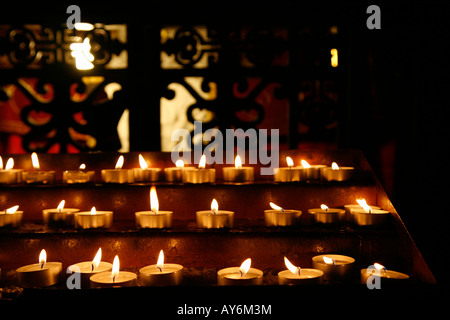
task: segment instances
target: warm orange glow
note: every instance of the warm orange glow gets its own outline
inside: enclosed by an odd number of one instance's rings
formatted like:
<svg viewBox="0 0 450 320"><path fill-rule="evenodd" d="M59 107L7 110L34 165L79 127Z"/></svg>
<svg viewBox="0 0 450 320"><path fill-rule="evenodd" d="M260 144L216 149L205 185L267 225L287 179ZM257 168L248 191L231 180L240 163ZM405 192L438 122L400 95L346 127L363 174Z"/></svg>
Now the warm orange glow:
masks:
<svg viewBox="0 0 450 320"><path fill-rule="evenodd" d="M81 31L90 31L94 29L94 25L90 24L91 23L81 22L77 22L73 25L76 30Z"/></svg>
<svg viewBox="0 0 450 320"><path fill-rule="evenodd" d="M41 267L42 268L43 268L45 264L47 259L47 255L45 249L42 249L39 255L39 263Z"/></svg>
<svg viewBox="0 0 450 320"><path fill-rule="evenodd" d="M156 268L157 268L162 272L164 264L164 254L162 249L159 254L158 260L157 261Z"/></svg>
<svg viewBox="0 0 450 320"><path fill-rule="evenodd" d="M235 168L242 168L242 163L241 159L239 155L237 155L235 159Z"/></svg>
<svg viewBox="0 0 450 320"><path fill-rule="evenodd" d="M211 205L211 210L215 215L218 211L218 203L216 199L213 199Z"/></svg>
<svg viewBox="0 0 450 320"><path fill-rule="evenodd" d="M286 158L287 166L289 167L293 167L294 165L294 163L291 157L287 156Z"/></svg>
<svg viewBox="0 0 450 320"><path fill-rule="evenodd" d="M96 210L95 206L93 206L90 212L91 215L96 215Z"/></svg>
<svg viewBox="0 0 450 320"><path fill-rule="evenodd" d="M139 162L141 169L146 169L148 168L148 164L147 163L141 154L139 154Z"/></svg>
<svg viewBox="0 0 450 320"><path fill-rule="evenodd" d="M114 283L115 279L119 274L120 266L120 262L118 256L119 255L116 255L113 261L113 264L111 274L111 279L112 277Z"/></svg>
<svg viewBox="0 0 450 320"><path fill-rule="evenodd" d="M332 166L332 170L339 170L339 167L337 163L335 162L333 162L331 168Z"/></svg>
<svg viewBox="0 0 450 320"><path fill-rule="evenodd" d="M152 186L150 192L150 203L151 211L152 211L156 214L159 210L159 203L156 191L156 187L154 186Z"/></svg>
<svg viewBox="0 0 450 320"><path fill-rule="evenodd" d="M286 266L290 272L294 274L299 275L301 274L301 268L293 265L286 257L284 257L284 261Z"/></svg>
<svg viewBox="0 0 450 320"><path fill-rule="evenodd" d="M8 214L12 214L16 212L18 210L19 206L20 205L15 205L17 206L14 206L5 210L5 213Z"/></svg>
<svg viewBox="0 0 450 320"><path fill-rule="evenodd" d="M8 170L13 169L14 166L14 162L13 158L9 158L6 164L5 169L6 170Z"/></svg>
<svg viewBox="0 0 450 320"><path fill-rule="evenodd" d="M323 259L326 264L333 265L335 264L335 259L324 256Z"/></svg>
<svg viewBox="0 0 450 320"><path fill-rule="evenodd" d="M356 200L359 205L363 208L366 213L371 213L371 209L369 205L367 203L365 199L358 199Z"/></svg>
<svg viewBox="0 0 450 320"><path fill-rule="evenodd" d="M183 160L180 159L176 161L175 166L178 168L182 168L184 167L184 163Z"/></svg>
<svg viewBox="0 0 450 320"><path fill-rule="evenodd" d="M283 211L285 210L281 207L272 202L269 203L269 204L271 208L275 210Z"/></svg>
<svg viewBox="0 0 450 320"><path fill-rule="evenodd" d="M100 265L102 255L102 251L100 247L92 262L92 271L94 271L97 267L98 269L99 263Z"/></svg>
<svg viewBox="0 0 450 320"><path fill-rule="evenodd" d="M320 205L320 206L322 210L328 211L329 209L329 207L327 205L323 204Z"/></svg>
<svg viewBox="0 0 450 320"><path fill-rule="evenodd" d="M75 65L78 70L88 70L93 68L95 66L90 62L94 61L94 57L90 52L91 47L89 38L85 38L82 43L77 42L70 44L71 56L75 58Z"/></svg>
<svg viewBox="0 0 450 320"><path fill-rule="evenodd" d="M302 167L305 168L311 168L311 166L307 161L303 160L301 160Z"/></svg>
<svg viewBox="0 0 450 320"><path fill-rule="evenodd" d="M33 168L37 170L41 169L40 168L40 166L37 154L34 151L31 156Z"/></svg>
<svg viewBox="0 0 450 320"><path fill-rule="evenodd" d="M198 168L202 169L206 167L206 156L204 155L202 155L199 162Z"/></svg>
<svg viewBox="0 0 450 320"><path fill-rule="evenodd" d="M374 265L373 265L376 269L380 271L382 270L386 270L386 267L378 263L374 263Z"/></svg>
<svg viewBox="0 0 450 320"><path fill-rule="evenodd" d="M251 258L248 258L242 263L239 269L241 276L242 277L247 274L251 266Z"/></svg>
<svg viewBox="0 0 450 320"><path fill-rule="evenodd" d="M0 169L3 169L3 160L1 156L0 157Z"/></svg>
<svg viewBox="0 0 450 320"><path fill-rule="evenodd" d="M86 165L84 163L79 166L79 170L85 170L86 169Z"/></svg>
<svg viewBox="0 0 450 320"><path fill-rule="evenodd" d="M117 163L116 161L115 169L122 169L124 162L124 158L122 154L118 159Z"/></svg>
<svg viewBox="0 0 450 320"><path fill-rule="evenodd" d="M60 213L64 207L65 203L65 200L62 200L57 207L57 209Z"/></svg>
<svg viewBox="0 0 450 320"><path fill-rule="evenodd" d="M338 66L338 50L334 48L330 50L331 58L331 66L334 68Z"/></svg>

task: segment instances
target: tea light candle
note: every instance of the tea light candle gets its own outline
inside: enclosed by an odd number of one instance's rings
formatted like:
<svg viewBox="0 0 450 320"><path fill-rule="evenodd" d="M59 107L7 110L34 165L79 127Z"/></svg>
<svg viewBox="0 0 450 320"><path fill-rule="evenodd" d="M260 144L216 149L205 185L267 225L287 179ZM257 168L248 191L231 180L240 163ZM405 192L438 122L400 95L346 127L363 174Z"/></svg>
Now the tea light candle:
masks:
<svg viewBox="0 0 450 320"><path fill-rule="evenodd" d="M237 155L235 159L235 167L224 167L223 170L223 177L224 181L229 182L249 182L254 180L254 169L251 167L246 166L242 167L242 161L239 155Z"/></svg>
<svg viewBox="0 0 450 320"><path fill-rule="evenodd" d="M220 210L218 208L218 203L214 198L211 204L211 210L197 211L196 214L196 219L197 227L200 228L212 229L213 228L232 228L234 221L234 211Z"/></svg>
<svg viewBox="0 0 450 320"><path fill-rule="evenodd" d="M277 182L293 182L306 180L306 169L302 167L294 167L294 163L291 157L287 156L289 157L286 157L287 167L277 168L275 169L274 176L274 181Z"/></svg>
<svg viewBox="0 0 450 320"><path fill-rule="evenodd" d="M141 211L135 212L136 226L140 228L170 228L172 225L172 219L173 211L159 211L159 203L156 191L156 187L152 186L150 192L150 205L151 211Z"/></svg>
<svg viewBox="0 0 450 320"><path fill-rule="evenodd" d="M77 263L68 267L68 272L75 273L80 276L81 284L82 287L89 287L90 283L90 277L95 274L103 272L107 272L112 270L112 264L108 262L101 261L102 253L101 247L97 253L92 261L88 261Z"/></svg>
<svg viewBox="0 0 450 320"><path fill-rule="evenodd" d="M163 250L161 250L158 257L157 264L144 267L139 270L139 274L140 284L144 286L175 286L180 284L182 280L183 276L183 266L178 264L164 264L164 255Z"/></svg>
<svg viewBox="0 0 450 320"><path fill-rule="evenodd" d="M17 205L0 212L0 227L16 227L20 226L22 219L23 215L23 211L18 211L19 206Z"/></svg>
<svg viewBox="0 0 450 320"><path fill-rule="evenodd" d="M75 212L74 215L74 220L75 228L83 229L104 228L109 228L112 226L113 218L113 211L97 211L95 207L92 207L91 211Z"/></svg>
<svg viewBox="0 0 450 320"><path fill-rule="evenodd" d="M62 271L62 262L46 262L47 256L46 252L44 249L40 252L39 259L39 263L24 266L16 269L18 280L19 286L26 287L41 287L50 286L55 284L59 282L60 275Z"/></svg>
<svg viewBox="0 0 450 320"><path fill-rule="evenodd" d="M14 165L14 161L13 158L9 158L6 164L5 169L3 169L3 162L1 156L0 157L0 184L18 184L22 182L22 177L23 171L20 169L13 169Z"/></svg>
<svg viewBox="0 0 450 320"><path fill-rule="evenodd" d="M118 256L116 255L113 262L112 271L110 272L103 272L95 274L90 277L90 283L91 287L99 287L103 288L114 287L121 287L136 286L137 282L137 276L135 273L123 271L119 271L120 269L120 264Z"/></svg>
<svg viewBox="0 0 450 320"><path fill-rule="evenodd" d="M305 168L306 172L306 179L309 180L320 180L321 176L321 169L328 167L325 165L310 165L307 161L303 160L301 160L302 167Z"/></svg>
<svg viewBox="0 0 450 320"><path fill-rule="evenodd" d="M69 226L74 224L73 214L80 210L76 208L64 208L65 200L62 200L59 204L57 208L51 209L44 209L42 212L44 225Z"/></svg>
<svg viewBox="0 0 450 320"><path fill-rule="evenodd" d="M139 154L139 158L140 168L135 168L133 169L134 173L134 178L135 182L153 182L161 180L162 174L162 169L160 168L150 168L145 160L141 154Z"/></svg>
<svg viewBox="0 0 450 320"><path fill-rule="evenodd" d="M132 169L122 169L124 162L124 158L122 154L118 159L117 163L116 161L115 169L105 169L101 170L102 180L105 183L133 183L134 181L134 173Z"/></svg>
<svg viewBox="0 0 450 320"><path fill-rule="evenodd" d="M361 269L361 284L369 284L369 282L374 282L379 284L384 283L397 283L400 281L406 281L410 278L407 274L395 271L388 270L382 265L378 263L374 263L370 268Z"/></svg>
<svg viewBox="0 0 450 320"><path fill-rule="evenodd" d="M31 184L53 184L55 179L55 171L42 171L40 170L40 166L37 154L34 151L31 156L33 168L34 168L34 171L23 171L22 174L23 179L26 183Z"/></svg>
<svg viewBox="0 0 450 320"><path fill-rule="evenodd" d="M345 209L330 208L324 204L321 204L321 208L317 208L309 209L308 212L313 215L315 220L317 223L328 224L334 224L342 222L345 220Z"/></svg>
<svg viewBox="0 0 450 320"><path fill-rule="evenodd" d="M272 210L264 210L265 225L268 227L279 227L294 226L299 224L302 211L298 210L287 210L277 205L270 201L269 205L271 206Z"/></svg>
<svg viewBox="0 0 450 320"><path fill-rule="evenodd" d="M331 167L329 167L321 168L321 174L322 180L327 181L345 181L349 180L352 176L354 171L354 167L341 167L335 162L333 162Z"/></svg>
<svg viewBox="0 0 450 320"><path fill-rule="evenodd" d="M199 162L198 168L185 168L182 173L184 183L211 183L215 182L215 169L211 168L206 168L206 156L203 154Z"/></svg>
<svg viewBox="0 0 450 320"><path fill-rule="evenodd" d="M175 166L176 167L165 168L164 171L165 176L165 180L169 182L182 182L183 178L184 162L180 159L176 161Z"/></svg>
<svg viewBox="0 0 450 320"><path fill-rule="evenodd" d="M93 183L95 179L95 171L86 171L86 166L83 162L83 164L81 164L78 170L67 170L63 172L63 182L70 184L85 183Z"/></svg>
<svg viewBox="0 0 450 320"><path fill-rule="evenodd" d="M231 285L261 285L263 282L263 272L260 270L255 268L251 268L251 259L249 258L242 263L240 267L231 267L222 269L217 272L218 285L222 286Z"/></svg>
<svg viewBox="0 0 450 320"><path fill-rule="evenodd" d="M358 204L349 204L344 206L344 208L346 211L347 220L351 222L354 222L352 210L355 209L361 209L362 207L362 205L366 205L371 209L373 210L374 209L378 210L382 208L379 208L381 207L370 205L369 206L364 198L362 199L356 199L356 200Z"/></svg>
<svg viewBox="0 0 450 320"><path fill-rule="evenodd" d="M383 224L389 215L389 211L378 209L372 209L369 205L368 207L366 201L357 200L361 207L357 208L351 209L351 215L355 223L360 226L377 226Z"/></svg>
<svg viewBox="0 0 450 320"><path fill-rule="evenodd" d="M329 281L340 281L347 280L351 277L354 270L354 265L355 259L351 257L343 255L333 254L328 254L324 255L318 255L313 257L312 260L313 268L323 271L324 275L324 280Z"/></svg>
<svg viewBox="0 0 450 320"><path fill-rule="evenodd" d="M285 264L288 269L278 273L278 280L280 285L300 285L323 284L323 271L318 269L308 268L302 268L294 266L285 256L284 258Z"/></svg>

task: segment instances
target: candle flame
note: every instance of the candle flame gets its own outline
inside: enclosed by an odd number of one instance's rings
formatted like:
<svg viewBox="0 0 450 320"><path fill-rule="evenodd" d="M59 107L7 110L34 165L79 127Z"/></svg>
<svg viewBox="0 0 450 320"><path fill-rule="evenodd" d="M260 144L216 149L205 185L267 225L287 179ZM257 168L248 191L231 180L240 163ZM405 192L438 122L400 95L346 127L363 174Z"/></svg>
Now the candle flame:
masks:
<svg viewBox="0 0 450 320"><path fill-rule="evenodd" d="M152 211L156 214L159 210L159 203L156 191L156 187L154 186L152 186L150 192L150 203L151 211Z"/></svg>
<svg viewBox="0 0 450 320"><path fill-rule="evenodd" d="M324 210L328 212L329 208L327 205L323 204L320 205L320 206L322 210Z"/></svg>
<svg viewBox="0 0 450 320"><path fill-rule="evenodd" d="M0 157L0 169L3 169L3 160L1 156Z"/></svg>
<svg viewBox="0 0 450 320"><path fill-rule="evenodd" d="M363 208L366 213L371 213L371 209L369 205L367 203L365 199L358 199L356 200L359 205Z"/></svg>
<svg viewBox="0 0 450 320"><path fill-rule="evenodd" d="M39 255L39 263L41 267L41 269L44 267L46 262L47 256L45 249L42 249Z"/></svg>
<svg viewBox="0 0 450 320"><path fill-rule="evenodd" d="M291 157L287 156L286 158L287 166L289 167L293 167L294 165L294 163Z"/></svg>
<svg viewBox="0 0 450 320"><path fill-rule="evenodd" d="M159 254L156 266L156 268L158 268L161 273L164 265L164 254L162 249Z"/></svg>
<svg viewBox="0 0 450 320"><path fill-rule="evenodd" d="M184 167L184 163L183 160L180 159L176 161L175 166L178 168L182 168Z"/></svg>
<svg viewBox="0 0 450 320"><path fill-rule="evenodd" d="M285 211L284 208L281 207L272 202L269 203L269 204L272 209L282 211L284 212Z"/></svg>
<svg viewBox="0 0 450 320"><path fill-rule="evenodd" d="M302 167L305 168L311 168L311 166L307 161L303 160L301 160Z"/></svg>
<svg viewBox="0 0 450 320"><path fill-rule="evenodd" d="M116 277L119 275L120 263L118 255L116 255L113 261L113 264L111 273L111 277L113 280L114 283Z"/></svg>
<svg viewBox="0 0 450 320"><path fill-rule="evenodd" d="M386 271L386 267L378 263L374 263L373 265L377 270L382 271L380 270Z"/></svg>
<svg viewBox="0 0 450 320"><path fill-rule="evenodd" d="M300 275L301 273L301 268L293 265L286 257L284 257L284 261L286 266L290 272L296 275Z"/></svg>
<svg viewBox="0 0 450 320"><path fill-rule="evenodd" d="M98 268L99 265L101 261L102 253L101 247L100 247L95 256L93 260L92 261L92 271L93 271Z"/></svg>
<svg viewBox="0 0 450 320"><path fill-rule="evenodd" d="M242 168L242 163L241 159L239 155L237 155L235 159L235 168Z"/></svg>
<svg viewBox="0 0 450 320"><path fill-rule="evenodd" d="M90 212L91 215L96 215L96 210L95 206L93 206Z"/></svg>
<svg viewBox="0 0 450 320"><path fill-rule="evenodd" d="M324 256L323 259L323 261L327 264L331 265L335 265L336 262L335 259Z"/></svg>
<svg viewBox="0 0 450 320"><path fill-rule="evenodd" d="M218 211L218 203L216 199L213 199L211 203L211 211L214 213L212 214L216 214Z"/></svg>
<svg viewBox="0 0 450 320"><path fill-rule="evenodd" d="M9 158L6 164L5 169L5 170L9 170L13 168L14 166L14 162L13 158Z"/></svg>
<svg viewBox="0 0 450 320"><path fill-rule="evenodd" d="M333 162L332 165L332 170L339 170L339 167L337 163L335 162Z"/></svg>
<svg viewBox="0 0 450 320"><path fill-rule="evenodd" d="M18 210L19 206L20 205L15 205L17 206L14 206L5 210L5 213L8 214L12 214L16 212Z"/></svg>
<svg viewBox="0 0 450 320"><path fill-rule="evenodd" d="M141 169L146 169L148 168L148 164L147 163L141 154L139 154L139 162Z"/></svg>
<svg viewBox="0 0 450 320"><path fill-rule="evenodd" d="M117 163L116 161L115 169L122 169L122 167L124 163L124 158L122 154L118 159Z"/></svg>
<svg viewBox="0 0 450 320"><path fill-rule="evenodd" d="M40 166L37 154L34 151L31 156L32 161L32 165L34 169L39 170L40 168Z"/></svg>
<svg viewBox="0 0 450 320"><path fill-rule="evenodd" d="M79 170L85 170L86 169L86 165L83 163L79 166Z"/></svg>
<svg viewBox="0 0 450 320"><path fill-rule="evenodd" d="M206 156L204 155L202 155L199 162L198 168L201 168L202 169L206 167Z"/></svg>
<svg viewBox="0 0 450 320"><path fill-rule="evenodd" d="M251 258L248 258L242 263L239 269L239 270L241 277L245 276L249 270L251 265Z"/></svg>
<svg viewBox="0 0 450 320"><path fill-rule="evenodd" d="M60 213L62 210L63 209L64 209L65 204L65 200L62 200L57 207L57 209Z"/></svg>

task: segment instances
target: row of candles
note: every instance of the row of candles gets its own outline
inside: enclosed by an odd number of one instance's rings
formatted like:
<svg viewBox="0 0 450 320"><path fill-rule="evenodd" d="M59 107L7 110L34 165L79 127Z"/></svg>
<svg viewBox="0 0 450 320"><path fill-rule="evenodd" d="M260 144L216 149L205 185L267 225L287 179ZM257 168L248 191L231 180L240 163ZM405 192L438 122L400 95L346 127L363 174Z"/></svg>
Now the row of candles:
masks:
<svg viewBox="0 0 450 320"><path fill-rule="evenodd" d="M323 203L320 208L309 209L308 213L313 216L315 221L322 224L336 224L346 221L351 221L360 226L370 226L383 224L389 214L388 210L383 210L379 207L368 205L365 199L357 199L358 204L345 205L344 209L336 208L330 208ZM57 208L42 210L44 225L73 226L80 229L107 228L112 227L113 219L113 211L99 211L94 207L89 211L81 211L76 208L65 208L65 200L62 200ZM173 211L159 210L159 203L155 185L150 188L150 211L135 211L136 226L140 228L172 228ZM234 223L234 211L226 210L219 210L219 205L216 199L212 199L210 210L196 211L196 219L197 227L207 229L232 228ZM267 227L286 227L298 225L302 214L302 210L286 209L270 201L270 209L264 211L264 219ZM0 227L10 226L17 227L21 223L23 212L18 210L19 205L0 211Z"/></svg>
<svg viewBox="0 0 450 320"><path fill-rule="evenodd" d="M166 181L171 182L196 183L213 183L216 179L216 170L212 168L206 168L206 155L201 156L198 167L185 167L183 161L179 160L175 163L175 167L165 168L151 168L141 154L139 154L140 168L123 169L124 159L122 155L118 158L114 169L101 169L102 181L106 183L120 183L153 182L162 180L163 172ZM355 167L341 167L334 161L331 166L323 165L312 165L301 159L301 166L294 166L294 162L289 155L286 159L287 167L275 168L273 178L275 182L293 182L309 180L338 181L345 181L351 179ZM37 153L32 153L31 157L34 170L24 171L20 169L14 169L14 159L9 157L4 169L2 159L0 156L0 184L38 183L43 184L53 184L55 180L55 171L41 171ZM242 161L239 155L235 159L235 167L223 167L223 181L228 182L254 182L254 167L242 166ZM67 170L63 172L63 182L70 184L75 183L93 183L95 179L95 171L86 170L86 164L81 164L78 170Z"/></svg>
<svg viewBox="0 0 450 320"><path fill-rule="evenodd" d="M278 283L283 285L322 284L324 280L328 282L342 282L350 279L355 272L355 258L338 254L323 254L312 257L312 268L302 268L294 265L284 256L284 261L287 269L278 273ZM116 254L112 264L101 260L102 252L101 247L92 261L87 261L74 264L67 268L67 273L78 277L80 287L120 287L137 285L137 273L126 271L121 271L119 258ZM62 262L47 262L47 252L42 248L38 263L23 266L16 269L17 277L20 287L41 287L50 286L58 283L62 272ZM182 283L184 267L179 264L165 263L163 250L161 250L156 264L146 266L139 269L139 283L143 286L174 286ZM217 285L263 285L263 270L251 267L251 258L247 258L239 267L229 267L221 269L217 272ZM384 282L410 279L408 274L386 269L382 264L374 263L373 268L361 269L361 283L366 284L369 277L380 277Z"/></svg>

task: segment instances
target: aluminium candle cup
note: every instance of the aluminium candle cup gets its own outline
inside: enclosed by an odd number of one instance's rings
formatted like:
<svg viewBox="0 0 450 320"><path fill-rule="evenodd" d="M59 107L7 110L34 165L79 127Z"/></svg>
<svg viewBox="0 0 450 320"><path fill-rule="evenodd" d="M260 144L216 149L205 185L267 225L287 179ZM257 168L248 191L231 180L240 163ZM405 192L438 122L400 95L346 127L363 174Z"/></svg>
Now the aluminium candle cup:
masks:
<svg viewBox="0 0 450 320"><path fill-rule="evenodd" d="M79 274L81 282L81 288L88 288L90 285L90 277L95 274L105 272L111 272L112 268L112 264L104 261L100 261L99 266L92 271L92 261L85 261L87 262L82 262L72 265L67 268L67 273L71 272L73 274Z"/></svg>
<svg viewBox="0 0 450 320"><path fill-rule="evenodd" d="M178 264L168 264L164 263L162 270L158 269L156 264L144 267L139 270L139 281L141 285L146 286L175 286L179 285L182 281L183 277L183 266Z"/></svg>
<svg viewBox="0 0 450 320"><path fill-rule="evenodd" d="M301 268L301 274L299 275L293 273L289 270L285 270L278 273L278 281L280 285L308 285L323 284L323 271L317 269L307 268Z"/></svg>
<svg viewBox="0 0 450 320"><path fill-rule="evenodd" d="M217 282L219 286L229 286L252 285L261 285L263 282L263 271L255 268L250 268L246 274L241 277L241 275L239 271L240 267L231 267L222 269L217 272Z"/></svg>
<svg viewBox="0 0 450 320"><path fill-rule="evenodd" d="M23 170L19 169L7 169L9 170L4 169L0 169L0 184L18 184L22 183L23 177L22 178L23 172Z"/></svg>
<svg viewBox="0 0 450 320"><path fill-rule="evenodd" d="M67 170L63 172L63 182L68 184L87 183L93 183L95 179L95 171L74 170Z"/></svg>
<svg viewBox="0 0 450 320"><path fill-rule="evenodd" d="M106 272L103 272L95 274L90 277L90 288L109 288L126 287L137 286L137 276L135 273L124 271L120 271L118 275L113 279L110 271Z"/></svg>
<svg viewBox="0 0 450 320"><path fill-rule="evenodd" d="M312 260L313 268L321 270L324 274L323 276L325 281L335 282L339 282L347 280L352 276L355 270L354 265L355 259L351 257L343 255L333 254L326 254L324 255L318 255L313 257ZM327 257L334 260L334 264L329 264L324 261L323 257Z"/></svg>
<svg viewBox="0 0 450 320"><path fill-rule="evenodd" d="M351 214L353 218L354 223L358 225L359 226L378 226L384 224L389 214L389 211L378 209L373 209L370 213L364 212L366 211L362 208L351 209Z"/></svg>
<svg viewBox="0 0 450 320"><path fill-rule="evenodd" d="M113 218L113 211L96 211L96 214L92 214L88 210L83 212L74 212L74 220L75 228L82 229L106 228L110 228L112 226Z"/></svg>
<svg viewBox="0 0 450 320"><path fill-rule="evenodd" d="M169 182L182 182L183 180L183 170L185 170L185 168L183 166L182 168L176 167L171 167L169 168L165 168L164 171L165 180Z"/></svg>
<svg viewBox="0 0 450 320"><path fill-rule="evenodd" d="M274 177L274 181L277 182L297 182L306 180L307 174L306 169L302 167L284 167L280 168L275 168Z"/></svg>
<svg viewBox="0 0 450 320"><path fill-rule="evenodd" d="M103 169L102 171L101 169L102 181L105 183L118 183L122 184L127 183L133 183L134 181L134 171L131 169Z"/></svg>
<svg viewBox="0 0 450 320"><path fill-rule="evenodd" d="M330 208L327 210L319 208L308 209L308 213L314 216L314 220L318 223L327 224L337 224L342 222L345 221L345 210L343 209Z"/></svg>
<svg viewBox="0 0 450 320"><path fill-rule="evenodd" d="M395 271L389 270L376 270L375 268L371 269L361 269L361 284L367 284L367 281L371 275L372 276L379 279L377 280L380 281L380 284L397 284L400 282L404 282L409 280L411 278L407 274Z"/></svg>
<svg viewBox="0 0 450 320"><path fill-rule="evenodd" d="M354 167L339 167L339 169L335 170L332 169L332 167L324 167L326 168L321 168L321 179L324 181L338 181L340 182L350 180L353 175L354 171Z"/></svg>
<svg viewBox="0 0 450 320"><path fill-rule="evenodd" d="M193 184L202 183L214 183L215 181L215 169L211 168L185 168L182 173L184 183L195 183Z"/></svg>
<svg viewBox="0 0 450 320"><path fill-rule="evenodd" d="M22 178L25 183L30 184L53 184L55 180L55 171L43 171L38 170L34 171L23 171L22 174Z"/></svg>
<svg viewBox="0 0 450 320"><path fill-rule="evenodd" d="M21 224L23 216L23 211L17 211L13 213L0 213L0 227L17 227Z"/></svg>
<svg viewBox="0 0 450 320"><path fill-rule="evenodd" d="M350 222L354 222L352 211L354 209L361 209L362 207L358 204L347 204L349 205L344 205L344 208L346 212L346 220ZM377 206L369 206L372 210L375 209L379 210L381 208Z"/></svg>
<svg viewBox="0 0 450 320"><path fill-rule="evenodd" d="M79 211L79 209L73 208L67 208L59 209L56 208L52 209L46 209L42 210L43 221L44 225L49 226L73 226L74 222L73 214Z"/></svg>
<svg viewBox="0 0 450 320"><path fill-rule="evenodd" d="M294 226L300 224L300 218L303 212L299 210L293 210L285 209L284 211L280 210L275 210L269 209L264 211L265 225L268 227L283 227Z"/></svg>
<svg viewBox="0 0 450 320"><path fill-rule="evenodd" d="M196 211L196 222L198 228L213 229L222 228L232 228L234 221L234 212L225 210L218 210L215 214L210 210L206 210L202 211Z"/></svg>
<svg viewBox="0 0 450 320"><path fill-rule="evenodd" d="M162 169L160 168L143 168L145 169L139 168L135 168L133 169L134 173L134 181L137 182L153 182L158 181L162 179Z"/></svg>
<svg viewBox="0 0 450 320"><path fill-rule="evenodd" d="M136 226L140 228L172 228L172 221L173 211L159 211L156 213L152 211L139 211L135 212Z"/></svg>
<svg viewBox="0 0 450 320"><path fill-rule="evenodd" d="M321 178L321 169L328 167L325 165L310 165L310 167L309 168L305 168L306 172L306 179L309 180L320 180Z"/></svg>
<svg viewBox="0 0 450 320"><path fill-rule="evenodd" d="M254 180L254 168L252 167L242 167L238 168L234 167L224 167L223 170L223 180L226 182L250 182Z"/></svg>
<svg viewBox="0 0 450 320"><path fill-rule="evenodd" d="M24 287L44 287L53 285L59 282L60 277L62 270L62 263L58 262L46 262L42 269L40 263L28 265L16 269L18 280L19 286Z"/></svg>

